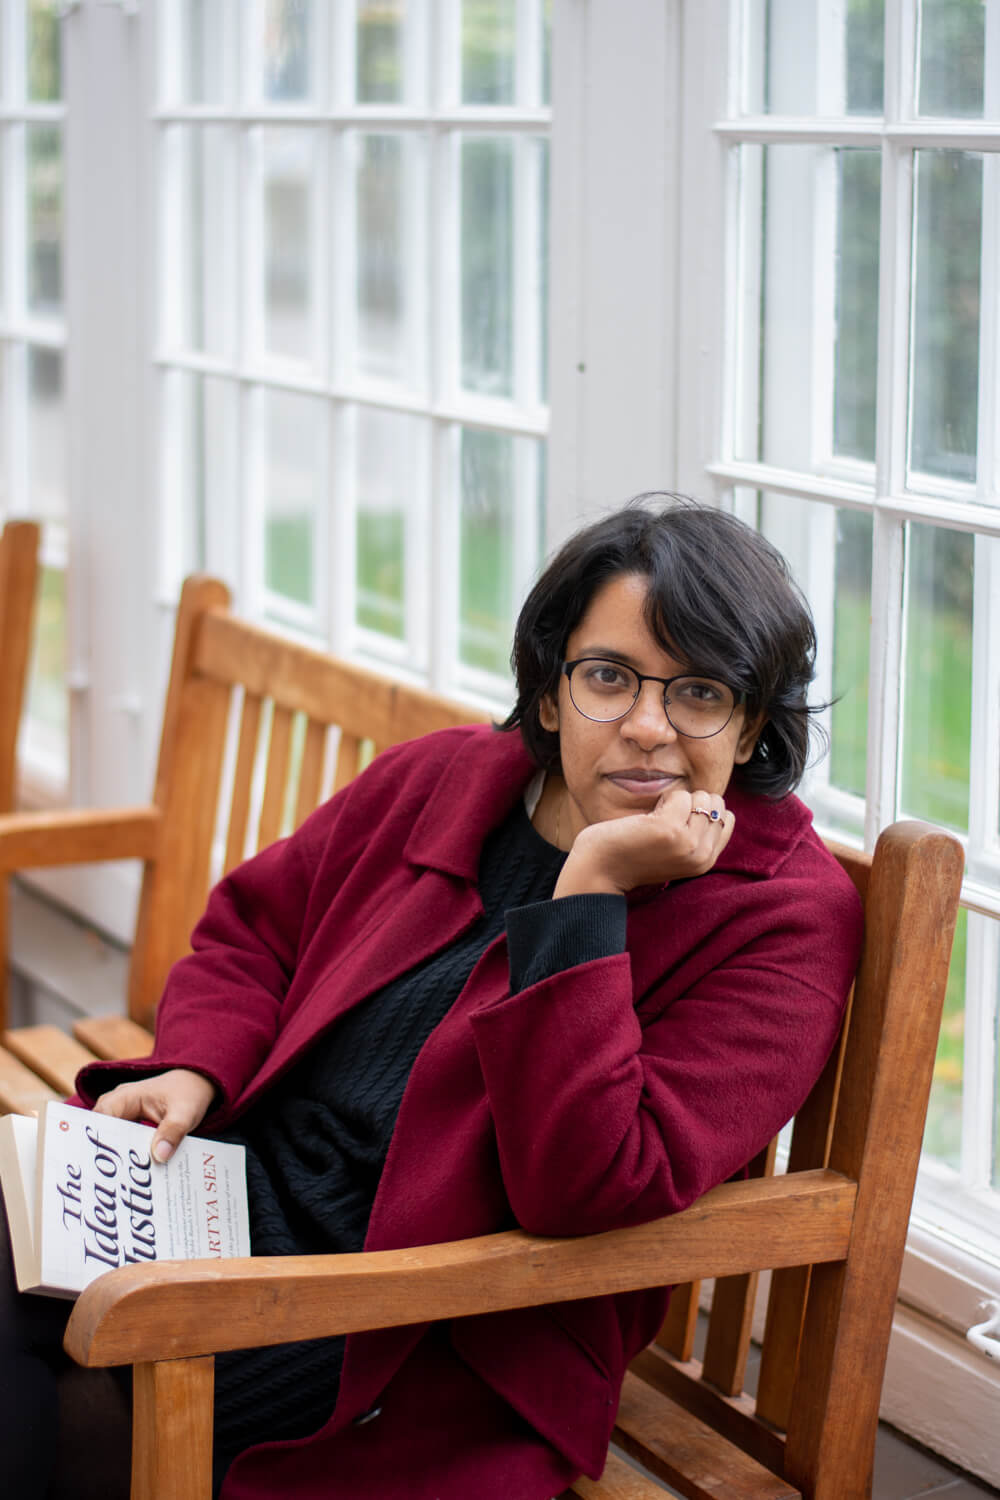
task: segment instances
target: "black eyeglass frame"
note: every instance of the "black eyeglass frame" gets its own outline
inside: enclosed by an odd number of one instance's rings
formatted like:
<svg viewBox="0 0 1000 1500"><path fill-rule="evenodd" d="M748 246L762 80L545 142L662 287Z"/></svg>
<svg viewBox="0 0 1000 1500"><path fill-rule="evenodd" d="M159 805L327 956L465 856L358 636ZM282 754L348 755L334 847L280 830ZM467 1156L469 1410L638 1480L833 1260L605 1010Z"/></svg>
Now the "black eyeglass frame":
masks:
<svg viewBox="0 0 1000 1500"><path fill-rule="evenodd" d="M679 728L670 717L668 703L668 690L675 681L701 677L707 675L689 671L678 674L666 679L650 674L642 674L626 663L609 658L587 656L562 663L561 672L568 680L571 701L576 711L591 722L600 723L615 723L626 717L637 703L644 681L655 681L663 686L663 708L664 714L674 731L682 737L703 740L714 737L725 729L731 721L736 709L746 702L746 691L733 689L729 683L723 683L733 694L733 706L724 723L707 735L693 735ZM572 694L572 672L578 666L588 661L605 662L609 665L619 667L631 673L639 681L636 690L628 709L609 718L597 719L581 710ZM709 681L716 681L720 679L705 677Z"/></svg>

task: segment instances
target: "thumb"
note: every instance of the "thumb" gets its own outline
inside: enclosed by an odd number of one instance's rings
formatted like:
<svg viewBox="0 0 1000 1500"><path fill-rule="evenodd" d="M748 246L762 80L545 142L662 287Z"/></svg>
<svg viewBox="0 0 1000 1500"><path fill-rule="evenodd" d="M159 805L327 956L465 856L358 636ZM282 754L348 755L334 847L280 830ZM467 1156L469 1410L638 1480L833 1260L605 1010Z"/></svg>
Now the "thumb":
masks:
<svg viewBox="0 0 1000 1500"><path fill-rule="evenodd" d="M185 1116L169 1111L159 1122L151 1146L151 1153L154 1160L161 1164L166 1163L180 1144L192 1126L192 1122Z"/></svg>

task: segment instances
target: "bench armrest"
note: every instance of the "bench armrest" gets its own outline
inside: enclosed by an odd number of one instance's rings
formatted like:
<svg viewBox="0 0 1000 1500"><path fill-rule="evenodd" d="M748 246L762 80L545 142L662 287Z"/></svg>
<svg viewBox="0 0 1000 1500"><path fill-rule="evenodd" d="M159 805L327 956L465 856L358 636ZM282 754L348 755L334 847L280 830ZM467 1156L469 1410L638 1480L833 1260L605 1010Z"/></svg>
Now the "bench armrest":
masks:
<svg viewBox="0 0 1000 1500"><path fill-rule="evenodd" d="M517 1230L441 1245L372 1253L166 1262L160 1265L131 1266L102 1276L81 1294L66 1329L65 1348L80 1364L97 1366L193 1357L221 1351L497 1311L783 1265L844 1259L849 1241L856 1184L826 1169L724 1184L683 1212L641 1226L573 1239L540 1238Z"/></svg>
<svg viewBox="0 0 1000 1500"><path fill-rule="evenodd" d="M72 809L0 815L0 874L27 868L109 861L129 858L150 859L159 851L162 814L154 805L130 808L91 810Z"/></svg>

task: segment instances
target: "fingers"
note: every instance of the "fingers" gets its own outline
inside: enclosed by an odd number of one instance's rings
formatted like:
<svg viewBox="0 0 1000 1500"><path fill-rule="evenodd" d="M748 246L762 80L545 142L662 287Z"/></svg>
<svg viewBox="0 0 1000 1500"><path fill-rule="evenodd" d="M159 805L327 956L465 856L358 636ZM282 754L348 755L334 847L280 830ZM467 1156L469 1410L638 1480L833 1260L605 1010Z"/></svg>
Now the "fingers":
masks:
<svg viewBox="0 0 1000 1500"><path fill-rule="evenodd" d="M214 1085L203 1075L184 1069L175 1069L148 1079L120 1085L101 1096L95 1104L95 1111L126 1119L151 1121L157 1127L151 1145L152 1157L160 1163L167 1161L184 1137L201 1122L214 1096Z"/></svg>

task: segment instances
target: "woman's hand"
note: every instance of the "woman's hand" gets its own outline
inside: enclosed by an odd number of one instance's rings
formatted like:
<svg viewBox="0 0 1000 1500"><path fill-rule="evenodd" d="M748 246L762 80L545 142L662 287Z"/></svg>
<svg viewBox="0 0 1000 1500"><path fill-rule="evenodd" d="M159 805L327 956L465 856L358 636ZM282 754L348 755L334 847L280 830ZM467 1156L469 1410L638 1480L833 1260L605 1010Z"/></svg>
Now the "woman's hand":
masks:
<svg viewBox="0 0 1000 1500"><path fill-rule="evenodd" d="M675 788L666 791L651 811L590 824L577 835L555 887L554 898L575 894L608 892L622 894L640 885L655 885L703 874L712 868L731 837L736 820L719 795ZM714 811L720 815L714 820L708 815Z"/></svg>
<svg viewBox="0 0 1000 1500"><path fill-rule="evenodd" d="M153 1159L161 1163L167 1160L187 1133L198 1126L212 1103L216 1090L212 1082L202 1074L189 1069L175 1068L145 1079L119 1085L100 1096L94 1106L94 1112L129 1120L149 1120L157 1125L151 1152Z"/></svg>

